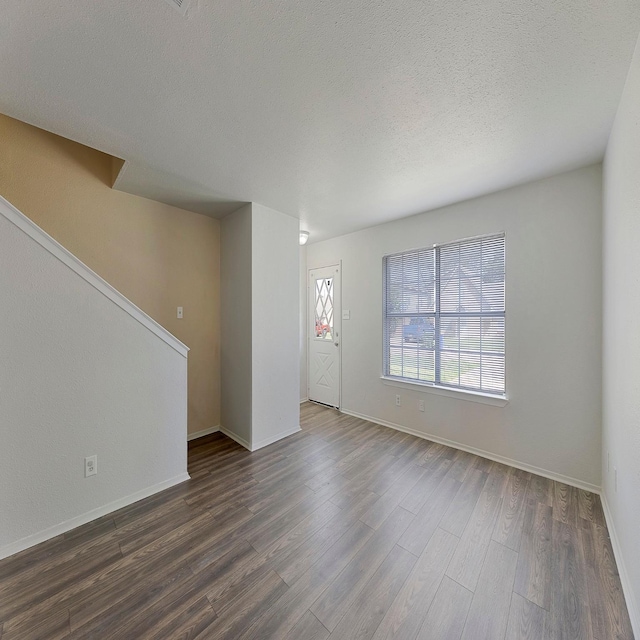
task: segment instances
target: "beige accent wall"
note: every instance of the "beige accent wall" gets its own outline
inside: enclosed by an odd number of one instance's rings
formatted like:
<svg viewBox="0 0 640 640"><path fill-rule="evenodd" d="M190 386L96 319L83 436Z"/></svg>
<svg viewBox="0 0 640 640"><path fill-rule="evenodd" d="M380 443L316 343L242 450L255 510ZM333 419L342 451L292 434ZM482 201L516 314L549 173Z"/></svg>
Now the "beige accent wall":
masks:
<svg viewBox="0 0 640 640"><path fill-rule="evenodd" d="M133 302L191 348L188 360L188 430L192 433L220 425L220 225L217 220L112 189L114 161L110 156L0 114L0 194ZM178 305L184 307L184 319L175 318Z"/></svg>

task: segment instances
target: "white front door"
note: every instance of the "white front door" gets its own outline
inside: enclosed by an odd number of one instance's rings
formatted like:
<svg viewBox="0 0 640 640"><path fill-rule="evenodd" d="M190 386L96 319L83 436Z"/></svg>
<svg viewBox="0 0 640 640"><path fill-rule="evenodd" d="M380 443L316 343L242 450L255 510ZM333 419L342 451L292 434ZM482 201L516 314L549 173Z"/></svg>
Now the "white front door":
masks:
<svg viewBox="0 0 640 640"><path fill-rule="evenodd" d="M310 400L336 407L340 407L340 336L341 330L340 265L309 270L309 286L308 290L309 310L308 317L309 321L308 334L309 338L308 359L308 379L309 383L308 396Z"/></svg>

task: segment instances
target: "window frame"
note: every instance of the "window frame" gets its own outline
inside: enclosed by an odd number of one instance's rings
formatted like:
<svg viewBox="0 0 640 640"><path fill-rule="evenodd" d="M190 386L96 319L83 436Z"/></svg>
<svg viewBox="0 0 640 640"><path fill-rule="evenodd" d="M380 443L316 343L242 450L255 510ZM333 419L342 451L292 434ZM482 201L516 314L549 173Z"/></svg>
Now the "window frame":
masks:
<svg viewBox="0 0 640 640"><path fill-rule="evenodd" d="M451 397L462 396L466 399L488 404L507 405L507 363L506 356L507 326L506 265L507 261L506 232L498 232L469 237L445 243L438 243L431 246L411 249L384 255L382 260L383 280L382 296L383 316L383 373L380 379L386 384L400 387L405 385ZM453 385L441 381L441 358L443 349L437 337L440 335L440 323L442 318L464 318L465 316L474 318L497 317L504 319L504 392L494 392L462 385ZM502 238L504 243L504 311L483 311L463 313L459 312L440 312L441 300L440 292L441 282L441 250L446 247L457 246L469 242ZM423 312L417 311L387 314L387 279L388 275L387 264L388 259L416 252L434 250L435 271L434 276L435 299L433 312ZM417 318L434 319L434 382L429 381L390 375L390 357L391 345L387 320L394 317L399 318L413 317Z"/></svg>

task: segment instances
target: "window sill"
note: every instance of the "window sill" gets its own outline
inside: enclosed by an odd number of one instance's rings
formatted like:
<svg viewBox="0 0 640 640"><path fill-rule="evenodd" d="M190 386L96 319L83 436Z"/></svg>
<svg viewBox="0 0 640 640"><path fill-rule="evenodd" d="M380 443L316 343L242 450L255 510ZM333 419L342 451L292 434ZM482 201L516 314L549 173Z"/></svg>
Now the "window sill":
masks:
<svg viewBox="0 0 640 640"><path fill-rule="evenodd" d="M383 384L400 388L410 388L417 391L426 392L458 399L461 400L495 406L503 407L508 404L508 399L504 396L500 396L489 394L445 387L424 383L407 381L385 376L381 376L381 380Z"/></svg>

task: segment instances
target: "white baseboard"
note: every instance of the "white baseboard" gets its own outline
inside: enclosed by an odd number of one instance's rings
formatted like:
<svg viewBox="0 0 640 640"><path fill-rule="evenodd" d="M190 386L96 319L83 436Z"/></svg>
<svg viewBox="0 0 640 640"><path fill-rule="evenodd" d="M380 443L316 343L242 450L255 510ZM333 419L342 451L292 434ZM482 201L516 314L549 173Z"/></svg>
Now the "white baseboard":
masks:
<svg viewBox="0 0 640 640"><path fill-rule="evenodd" d="M596 485L512 459L480 449L466 445L434 435L425 433L414 429L348 410L341 409L342 413L349 415L431 441L435 442L504 464L520 469L597 494L601 494L601 488Z"/></svg>
<svg viewBox="0 0 640 640"><path fill-rule="evenodd" d="M185 473L102 506L63 522L4 546L0 548L0 560L48 540L115 511L190 479L189 473Z"/></svg>
<svg viewBox="0 0 640 640"><path fill-rule="evenodd" d="M640 638L640 613L630 579L623 558L622 551L611 511L608 504L605 493L601 492L601 501L617 567L634 635L636 638Z"/></svg>
<svg viewBox="0 0 640 640"><path fill-rule="evenodd" d="M295 428L283 431L275 435L257 442L255 443L250 443L222 426L219 427L220 432L229 437L245 448L252 452L265 447L302 430L299 425Z"/></svg>
<svg viewBox="0 0 640 640"><path fill-rule="evenodd" d="M250 451L251 451L251 444L239 436L222 426L220 426L219 431L239 444Z"/></svg>
<svg viewBox="0 0 640 640"><path fill-rule="evenodd" d="M187 441L191 441L211 434L220 431L220 426L218 425L210 428L187 434Z"/></svg>
<svg viewBox="0 0 640 640"><path fill-rule="evenodd" d="M300 404L302 404L309 401L309 399L307 398L302 398L304 399L300 399Z"/></svg>
<svg viewBox="0 0 640 640"><path fill-rule="evenodd" d="M296 427L288 430L286 430L281 432L271 437L262 440L252 445L251 451L255 451L262 448L274 443L282 439L292 435L301 431L300 425Z"/></svg>

